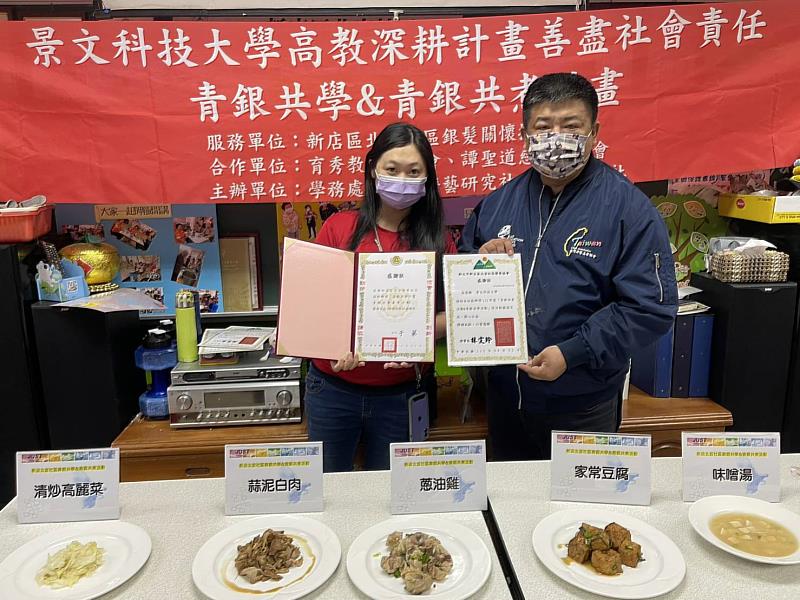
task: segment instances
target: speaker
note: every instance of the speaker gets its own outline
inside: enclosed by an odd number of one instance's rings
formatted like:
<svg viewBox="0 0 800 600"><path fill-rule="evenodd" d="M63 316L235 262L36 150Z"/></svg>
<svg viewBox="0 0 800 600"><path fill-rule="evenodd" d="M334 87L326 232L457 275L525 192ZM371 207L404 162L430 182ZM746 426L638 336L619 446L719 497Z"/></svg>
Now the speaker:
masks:
<svg viewBox="0 0 800 600"><path fill-rule="evenodd" d="M30 308L35 290L25 264L20 258L28 249L15 245L0 245L0 339L0 396L3 400L3 417L0 421L0 505L3 505L15 495L16 464L15 460L16 452L22 450L38 450L48 447L45 412L40 390L38 366L36 362Z"/></svg>
<svg viewBox="0 0 800 600"><path fill-rule="evenodd" d="M781 432L781 452L788 453L800 452L800 305L798 308L794 331L794 339L792 343L792 357L789 366L789 389L786 395L786 405L783 417L783 428Z"/></svg>
<svg viewBox="0 0 800 600"><path fill-rule="evenodd" d="M738 235L763 239L775 244L777 249L790 255L789 279L800 283L800 224L768 224L734 219L730 221L732 230ZM788 388L781 439L782 453L800 453L800 305L798 309L795 325L789 374Z"/></svg>
<svg viewBox="0 0 800 600"><path fill-rule="evenodd" d="M135 367L134 350L140 343L143 329L139 321L138 311L104 313L87 309L61 308L47 302L38 302L32 306L33 321L51 444L54 449L97 447L107 447L138 412L138 397L145 389L144 372Z"/></svg>
<svg viewBox="0 0 800 600"><path fill-rule="evenodd" d="M718 281L709 275L701 273L692 275L691 284L703 291L691 297L712 307L715 316L710 375L710 395L712 399L730 410L733 415L733 431L768 432L780 432L783 427L797 294L797 283L730 284Z"/></svg>

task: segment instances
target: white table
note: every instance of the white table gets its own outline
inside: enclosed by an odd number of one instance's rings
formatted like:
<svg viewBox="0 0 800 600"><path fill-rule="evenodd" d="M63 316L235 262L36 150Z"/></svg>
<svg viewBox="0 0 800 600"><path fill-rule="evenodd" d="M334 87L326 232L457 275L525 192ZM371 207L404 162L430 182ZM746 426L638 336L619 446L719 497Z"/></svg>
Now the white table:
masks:
<svg viewBox="0 0 800 600"><path fill-rule="evenodd" d="M677 458L658 458L653 460L653 493L651 506L643 507L608 505L596 505L641 519L667 534L681 549L687 565L687 575L678 589L660 598L695 600L758 598L773 600L796 600L800 595L800 566L779 566L763 565L735 557L711 545L695 533L688 520L689 504L681 501L681 460ZM550 462L510 463L490 463L488 467L488 491L492 510L522 591L528 600L561 600L565 598L596 599L600 597L567 585L545 568L535 556L532 545L532 533L537 523L550 513L589 505L549 501ZM800 514L800 480L790 476L790 465L800 465L800 455L783 455L781 459L782 489L782 506Z"/></svg>
<svg viewBox="0 0 800 600"><path fill-rule="evenodd" d="M121 520L137 524L146 530L152 538L152 552L149 560L139 573L118 589L104 596L103 600L117 599L132 600L177 600L206 598L194 586L191 575L191 567L195 554L207 539L226 527L248 517L224 517L224 487L222 479L187 480L121 483ZM362 531L379 522L391 517L389 506L389 472L331 473L325 475L325 512L305 515L323 521L338 535L342 548L342 558L338 569L327 583L308 598L339 600L366 598L351 583L346 571L346 556L349 546ZM492 572L489 580L474 598L489 600L499 600L511 598L482 514L478 512L427 515L453 520L473 530L484 540L492 555ZM54 528L70 526L65 524L18 525L14 499L0 513L0 561L22 544Z"/></svg>

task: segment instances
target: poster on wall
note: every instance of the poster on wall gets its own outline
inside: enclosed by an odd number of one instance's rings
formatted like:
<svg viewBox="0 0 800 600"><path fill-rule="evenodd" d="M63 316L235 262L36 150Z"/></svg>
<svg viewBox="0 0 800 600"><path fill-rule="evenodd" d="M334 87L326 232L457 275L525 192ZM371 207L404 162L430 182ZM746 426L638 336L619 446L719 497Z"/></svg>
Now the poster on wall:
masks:
<svg viewBox="0 0 800 600"><path fill-rule="evenodd" d="M289 238L315 242L318 233L327 219L340 212L358 210L358 204L352 200L343 202L316 202L294 203L287 202L276 205L278 245L279 260L282 260L283 244L284 238Z"/></svg>
<svg viewBox="0 0 800 600"><path fill-rule="evenodd" d="M287 202L276 206L277 220L278 246L280 255L283 248L283 239L287 237L307 241L315 241L317 235L325 221L331 216L339 212L359 209L359 204L352 201L344 202L325 202L291 203ZM464 196L450 199L443 203L446 232L451 238L456 246L459 242L464 225L471 215L474 208L481 200L483 196Z"/></svg>
<svg viewBox="0 0 800 600"><path fill-rule="evenodd" d="M445 227L448 234L457 248L459 241L460 241L465 224L472 214L475 207L482 200L482 196L465 196L451 199L443 203Z"/></svg>
<svg viewBox="0 0 800 600"><path fill-rule="evenodd" d="M116 247L120 255L120 272L114 280L123 287L137 288L166 305L165 313L175 313L175 293L180 289L189 288L198 290L202 312L221 312L223 305L216 207L212 205L176 205L159 207L117 206L99 206L75 204L57 204L55 215L58 231L69 235L73 241L106 241Z"/></svg>
<svg viewBox="0 0 800 600"><path fill-rule="evenodd" d="M705 257L709 250L709 239L726 235L728 231L727 221L719 215L715 208L699 197L692 195L669 195L667 196L655 196L650 199L667 225L678 287L685 287L689 285L691 273L706 270Z"/></svg>
<svg viewBox="0 0 800 600"><path fill-rule="evenodd" d="M771 170L755 170L741 173L711 175L673 179L668 181L668 196L653 197L652 201L667 224L676 272L676 278L679 287L689 286L691 272L706 271L706 255L708 251L710 238L728 235L728 222L717 213L718 197L724 193L749 193L770 188Z"/></svg>
<svg viewBox="0 0 800 600"><path fill-rule="evenodd" d="M747 194L761 190L770 189L770 170L756 170L743 173L689 177L668 180L668 194L695 195L713 208L717 208L719 195L724 193Z"/></svg>
<svg viewBox="0 0 800 600"><path fill-rule="evenodd" d="M0 198L21 199L44 193L51 201L101 204L122 197L133 204L357 201L362 195L364 153L387 123L409 121L425 131L435 152L443 197L488 194L528 167L521 137L522 99L530 83L546 73L575 71L588 79L598 93L601 125L597 156L636 182L787 166L800 155L800 113L797 109L800 4L795 0L746 1L466 18L362 22L192 22L60 21L0 22Z"/></svg>

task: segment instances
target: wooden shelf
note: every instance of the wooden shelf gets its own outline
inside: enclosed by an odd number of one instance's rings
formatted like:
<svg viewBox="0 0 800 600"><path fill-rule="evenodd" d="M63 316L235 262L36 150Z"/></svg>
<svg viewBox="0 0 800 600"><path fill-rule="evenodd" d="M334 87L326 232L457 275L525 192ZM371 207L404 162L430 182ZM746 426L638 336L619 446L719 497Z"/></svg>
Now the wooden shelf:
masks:
<svg viewBox="0 0 800 600"><path fill-rule="evenodd" d="M656 457L681 456L682 443L681 438L682 431L713 432L722 432L733 423L732 415L728 410L707 398L654 398L631 385L628 398L623 405L623 414L620 432L650 434L652 438L652 455Z"/></svg>
<svg viewBox="0 0 800 600"><path fill-rule="evenodd" d="M120 449L122 481L134 481L199 477L220 477L224 475L224 444L282 443L304 442L308 440L307 423L254 426L172 429L167 420L151 421L137 416L111 445ZM680 456L681 431L722 431L733 423L730 412L707 398L678 399L650 397L632 386L629 397L624 405L621 433L645 433L653 436L653 456ZM487 420L483 401L473 401L473 415L469 422L461 424L459 395L455 381L438 388L438 418L430 433L431 442L487 438Z"/></svg>
<svg viewBox="0 0 800 600"><path fill-rule="evenodd" d="M708 398L653 398L632 385L628 397L623 406L623 417L620 431L625 433L692 428L723 428L731 426L733 422L731 412Z"/></svg>

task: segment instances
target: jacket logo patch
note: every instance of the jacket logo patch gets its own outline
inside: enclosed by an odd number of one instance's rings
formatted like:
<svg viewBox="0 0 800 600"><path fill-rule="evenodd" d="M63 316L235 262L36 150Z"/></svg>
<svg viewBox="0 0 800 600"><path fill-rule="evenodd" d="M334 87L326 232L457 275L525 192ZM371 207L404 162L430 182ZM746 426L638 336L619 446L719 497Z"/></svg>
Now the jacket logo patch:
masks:
<svg viewBox="0 0 800 600"><path fill-rule="evenodd" d="M563 247L564 252L567 257L575 255L583 256L588 258L597 259L596 250L602 247L602 242L597 240L591 240L585 239L589 232L588 227L581 227L569 236L566 240Z"/></svg>

